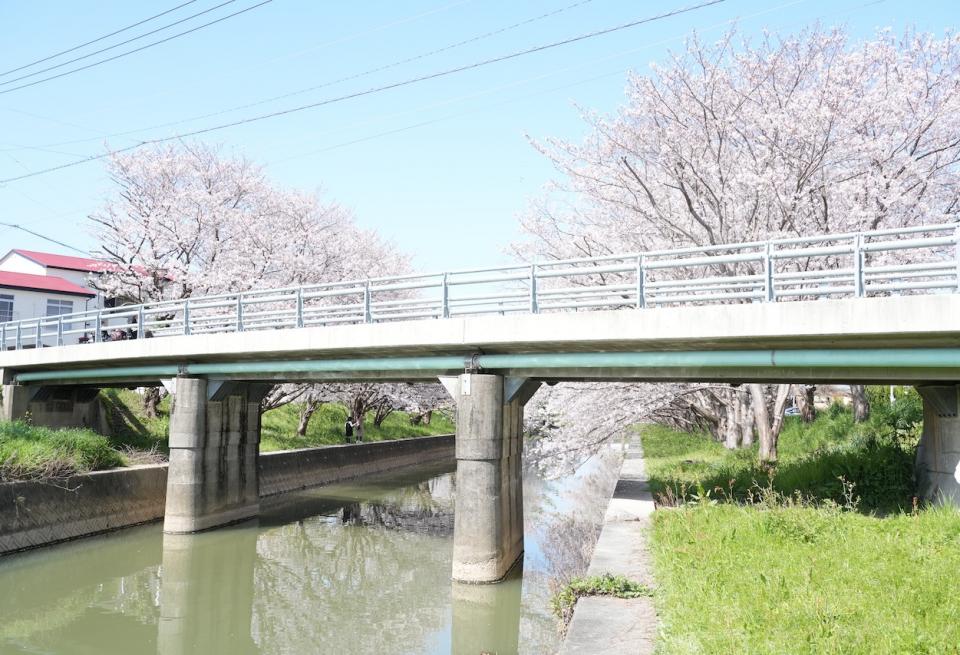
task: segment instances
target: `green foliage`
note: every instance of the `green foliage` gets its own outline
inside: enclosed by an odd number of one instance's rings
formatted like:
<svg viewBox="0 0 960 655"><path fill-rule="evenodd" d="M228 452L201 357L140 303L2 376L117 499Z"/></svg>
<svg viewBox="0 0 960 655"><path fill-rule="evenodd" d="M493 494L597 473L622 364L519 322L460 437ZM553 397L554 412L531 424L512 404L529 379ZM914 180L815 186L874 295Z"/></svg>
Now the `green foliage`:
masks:
<svg viewBox="0 0 960 655"><path fill-rule="evenodd" d="M264 413L262 421L261 452L292 449L345 443L344 428L348 413L344 406L333 404L323 404L312 416L306 435L301 438L297 433L299 418L300 404L294 403ZM455 429L453 421L438 412L434 412L430 425L412 425L408 414L404 412L392 412L384 421L380 427L374 426L372 411L366 416L364 441L393 440L412 437L454 433Z"/></svg>
<svg viewBox="0 0 960 655"><path fill-rule="evenodd" d="M885 396L870 388L873 395L870 420L856 425L849 409L837 403L819 414L813 423L806 424L798 417L787 417L779 441L779 462L772 468L758 464L756 448L730 451L706 435L681 433L659 426L645 426L641 432L652 493L669 503L688 500L702 488L712 495L739 501L749 500L756 495L756 488L768 488L788 496L799 493L812 498L842 504L846 502L847 484L853 484L862 512L892 512L912 507L914 491L913 469L922 420L922 406L918 395L911 389L902 391L893 406Z"/></svg>
<svg viewBox="0 0 960 655"><path fill-rule="evenodd" d="M645 585L630 580L624 576L614 576L608 572L598 576L574 578L551 598L551 607L556 616L566 625L572 616L577 599L584 596L606 595L621 598L635 598L652 595L652 590Z"/></svg>
<svg viewBox="0 0 960 655"><path fill-rule="evenodd" d="M36 479L62 477L73 474L123 465L124 461L120 453L113 449L107 438L85 429L69 429L57 430L35 426L19 421L15 422L0 422L0 480Z"/></svg>

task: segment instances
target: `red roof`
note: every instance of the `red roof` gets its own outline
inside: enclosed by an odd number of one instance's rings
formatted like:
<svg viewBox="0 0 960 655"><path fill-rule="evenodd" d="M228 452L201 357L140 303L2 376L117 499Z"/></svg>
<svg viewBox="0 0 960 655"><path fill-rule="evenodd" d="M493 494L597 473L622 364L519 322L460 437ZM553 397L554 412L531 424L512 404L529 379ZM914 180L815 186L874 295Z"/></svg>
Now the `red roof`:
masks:
<svg viewBox="0 0 960 655"><path fill-rule="evenodd" d="M96 294L88 289L81 287L59 277L46 275L37 275L4 271L0 271L0 288L10 288L39 291L45 291L71 295L78 295L86 297L94 297Z"/></svg>
<svg viewBox="0 0 960 655"><path fill-rule="evenodd" d="M114 265L100 260L64 255L48 253L19 249L14 249L13 252L18 254L44 266L61 269L88 272L102 272L109 269Z"/></svg>

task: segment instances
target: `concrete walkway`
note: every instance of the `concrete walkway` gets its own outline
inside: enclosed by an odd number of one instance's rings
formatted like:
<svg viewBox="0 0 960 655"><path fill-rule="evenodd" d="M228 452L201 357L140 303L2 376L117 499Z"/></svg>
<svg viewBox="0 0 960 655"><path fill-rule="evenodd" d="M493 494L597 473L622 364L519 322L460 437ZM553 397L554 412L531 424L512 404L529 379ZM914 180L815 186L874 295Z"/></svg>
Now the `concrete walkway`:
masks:
<svg viewBox="0 0 960 655"><path fill-rule="evenodd" d="M602 530L587 573L590 577L607 573L624 576L651 587L655 585L647 545L647 538L654 506L653 500L648 488L641 448L638 436L628 447L616 488L607 509ZM654 652L657 627L657 620L652 598L622 599L601 596L582 598L578 601L560 655L648 655Z"/></svg>

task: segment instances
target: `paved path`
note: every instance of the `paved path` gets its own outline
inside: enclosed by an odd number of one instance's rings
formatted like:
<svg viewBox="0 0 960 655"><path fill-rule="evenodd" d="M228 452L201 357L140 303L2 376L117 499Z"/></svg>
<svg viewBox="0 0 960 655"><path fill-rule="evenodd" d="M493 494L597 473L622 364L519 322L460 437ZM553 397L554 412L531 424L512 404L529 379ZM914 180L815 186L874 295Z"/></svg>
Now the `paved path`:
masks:
<svg viewBox="0 0 960 655"><path fill-rule="evenodd" d="M654 503L648 488L640 444L638 436L628 448L619 479L605 515L604 524L587 573L590 577L607 573L624 576L652 587L655 583L647 543ZM657 627L657 619L652 598L622 599L607 597L584 597L578 601L560 655L648 655L654 652Z"/></svg>

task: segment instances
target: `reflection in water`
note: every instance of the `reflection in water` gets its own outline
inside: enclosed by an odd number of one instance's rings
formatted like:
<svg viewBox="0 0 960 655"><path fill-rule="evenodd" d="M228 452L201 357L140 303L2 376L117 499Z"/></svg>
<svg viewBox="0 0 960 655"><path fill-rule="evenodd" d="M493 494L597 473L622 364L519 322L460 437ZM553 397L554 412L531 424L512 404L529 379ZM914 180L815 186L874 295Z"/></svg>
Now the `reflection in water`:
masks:
<svg viewBox="0 0 960 655"><path fill-rule="evenodd" d="M479 653L517 653L519 645L519 632L521 609L522 564L513 568L501 583L494 585L475 585L452 582L452 655L475 655Z"/></svg>
<svg viewBox="0 0 960 655"><path fill-rule="evenodd" d="M250 619L252 612L257 534L256 521L203 533L179 535L164 534L161 576L160 611L158 629L157 652L164 655L225 652L241 655L258 652L250 636Z"/></svg>
<svg viewBox="0 0 960 655"><path fill-rule="evenodd" d="M0 559L0 653L201 653L238 655L266 653L425 653L466 655L552 652L557 646L556 624L548 609L550 579L584 565L580 541L594 532L613 482L611 462L599 457L570 478L545 482L528 473L525 482L527 530L525 562L499 585L461 585L450 582L455 475L446 467L429 466L360 483L324 487L266 500L259 520L195 535L163 535L159 523Z"/></svg>

